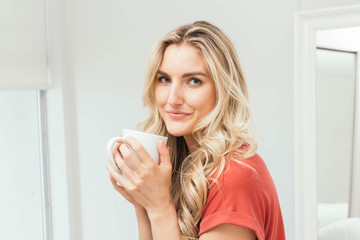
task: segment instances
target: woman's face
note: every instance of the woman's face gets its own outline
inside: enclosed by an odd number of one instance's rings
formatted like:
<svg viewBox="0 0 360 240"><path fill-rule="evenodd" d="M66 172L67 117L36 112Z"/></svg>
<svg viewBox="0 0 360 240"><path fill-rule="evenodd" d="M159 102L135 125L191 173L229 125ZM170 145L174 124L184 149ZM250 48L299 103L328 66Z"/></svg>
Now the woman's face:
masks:
<svg viewBox="0 0 360 240"><path fill-rule="evenodd" d="M166 48L162 61L157 72L155 88L155 97L158 110L167 127L167 131L172 135L177 136L191 136L193 130L197 123L214 108L216 101L216 92L214 82L211 78L202 55L198 49L192 46L184 44L180 45L172 44Z"/></svg>

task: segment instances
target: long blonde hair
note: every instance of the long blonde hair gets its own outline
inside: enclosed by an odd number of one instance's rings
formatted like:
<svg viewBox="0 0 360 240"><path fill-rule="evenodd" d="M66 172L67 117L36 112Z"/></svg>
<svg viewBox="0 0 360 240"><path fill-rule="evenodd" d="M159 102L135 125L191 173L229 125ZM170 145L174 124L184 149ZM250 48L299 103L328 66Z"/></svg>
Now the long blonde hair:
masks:
<svg viewBox="0 0 360 240"><path fill-rule="evenodd" d="M212 185L209 180L218 168L215 180L219 177L223 170L227 159L234 159L239 160L253 155L258 147L251 122L251 112L249 107L247 86L240 65L236 51L228 37L217 27L205 21L198 21L191 24L182 26L171 31L160 40L149 60L143 97L144 105L150 108L151 114L143 124L144 131L154 134L167 136L171 154L171 159L173 168L171 193L177 210L178 222L183 239L196 239L198 235L198 224L207 199L208 190ZM183 137L176 137L169 134L156 106L154 90L155 78L166 48L173 44L187 44L199 49L206 63L216 89L216 104L213 110L198 122L193 132L194 138L198 144L197 150L190 154L185 141Z"/></svg>

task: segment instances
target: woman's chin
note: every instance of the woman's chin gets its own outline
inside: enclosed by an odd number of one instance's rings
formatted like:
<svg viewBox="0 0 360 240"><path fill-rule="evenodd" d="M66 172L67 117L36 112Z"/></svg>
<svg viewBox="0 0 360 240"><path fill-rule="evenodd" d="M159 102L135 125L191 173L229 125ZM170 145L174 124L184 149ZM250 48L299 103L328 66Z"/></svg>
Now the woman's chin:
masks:
<svg viewBox="0 0 360 240"><path fill-rule="evenodd" d="M169 134L176 137L180 137L184 135L178 132L176 132L168 131Z"/></svg>
<svg viewBox="0 0 360 240"><path fill-rule="evenodd" d="M172 136L179 137L183 136L189 133L185 132L187 131L183 131L178 129L167 129L168 133L172 135Z"/></svg>

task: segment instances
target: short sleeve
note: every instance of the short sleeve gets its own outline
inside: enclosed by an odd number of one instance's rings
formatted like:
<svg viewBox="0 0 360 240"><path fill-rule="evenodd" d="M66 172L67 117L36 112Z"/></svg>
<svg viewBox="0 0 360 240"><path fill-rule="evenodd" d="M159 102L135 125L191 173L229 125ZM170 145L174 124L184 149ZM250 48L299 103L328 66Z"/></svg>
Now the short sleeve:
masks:
<svg viewBox="0 0 360 240"><path fill-rule="evenodd" d="M275 206L278 201L276 190L270 175L267 170L261 158L257 156L245 160L240 163L233 161L228 161L224 170L217 181L209 191L207 201L202 213L199 231L199 236L203 233L221 224L230 224L248 228L254 231L258 240L271 239L266 237L267 232L271 231L267 222L272 221L272 215L274 206L280 211L279 207Z"/></svg>

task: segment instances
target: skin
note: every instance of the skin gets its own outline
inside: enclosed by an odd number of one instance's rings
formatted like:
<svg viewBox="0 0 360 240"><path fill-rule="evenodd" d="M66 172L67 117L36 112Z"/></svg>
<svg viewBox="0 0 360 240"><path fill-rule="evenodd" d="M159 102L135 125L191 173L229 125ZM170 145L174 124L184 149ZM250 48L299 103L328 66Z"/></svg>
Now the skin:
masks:
<svg viewBox="0 0 360 240"><path fill-rule="evenodd" d="M175 207L172 201L170 190L171 186L171 176L172 166L170 160L169 150L161 140L158 144L160 156L160 162L158 166L142 146L134 138L128 137L126 141L140 158L141 162L135 157L126 144L118 144L113 153L115 162L128 178L124 178L109 165L107 166L113 186L125 199L134 205L138 221L139 233L139 239L144 240L156 239L157 240L168 239L181 240L181 235L177 220L177 215ZM189 45L171 45L166 49L156 78L155 93L156 105L169 133L175 136L183 136L191 153L196 147L192 132L197 123L214 108L216 96L215 86L208 71L204 60L199 50ZM256 239L255 233L248 228L226 224L222 224L211 229L200 236L200 240L211 240L215 239L232 240L252 240ZM125 163L122 156L129 162L131 168ZM122 187L117 185L116 182L120 183Z"/></svg>

